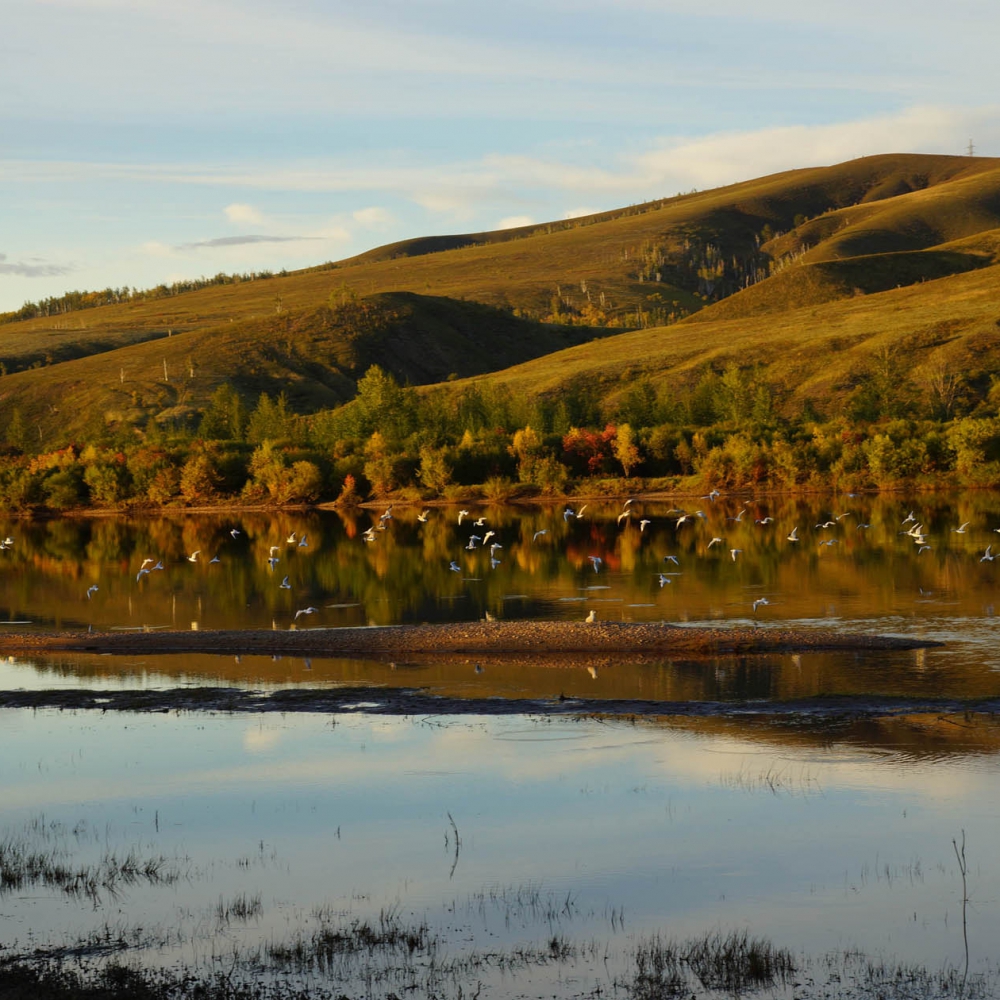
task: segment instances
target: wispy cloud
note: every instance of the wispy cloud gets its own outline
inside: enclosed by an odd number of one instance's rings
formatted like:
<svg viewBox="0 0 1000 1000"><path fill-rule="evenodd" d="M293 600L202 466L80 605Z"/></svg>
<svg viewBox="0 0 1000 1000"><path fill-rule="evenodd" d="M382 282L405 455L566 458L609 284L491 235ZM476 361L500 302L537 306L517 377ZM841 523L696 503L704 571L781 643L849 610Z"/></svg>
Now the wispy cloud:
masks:
<svg viewBox="0 0 1000 1000"><path fill-rule="evenodd" d="M69 274L74 269L67 265L57 265L34 259L29 262L20 261L7 263L7 254L0 253L0 275L13 275L30 278L41 277L49 277Z"/></svg>
<svg viewBox="0 0 1000 1000"><path fill-rule="evenodd" d="M393 224L396 220L390 211L382 207L372 206L352 212L352 219L367 229L382 230Z"/></svg>
<svg viewBox="0 0 1000 1000"><path fill-rule="evenodd" d="M249 204L241 203L234 203L224 207L224 213L229 221L238 224L260 224L263 220L262 213L257 209Z"/></svg>
<svg viewBox="0 0 1000 1000"><path fill-rule="evenodd" d="M524 200L524 192L565 194L614 206L618 200L672 194L678 190L716 186L791 168L826 164L882 152L962 153L971 134L984 146L1000 145L1000 117L996 106L968 109L919 105L894 114L832 124L773 127L689 137L667 137L605 165L527 155L491 155L433 165L405 166L364 164L359 156L354 163L254 165L71 162L0 160L0 179L11 181L127 180L132 182L307 193L378 194L405 198L432 212L470 219L479 206ZM390 220L384 209L370 208L354 212L354 220L366 226ZM230 215L249 220L256 209L236 202ZM246 236L238 239L278 241L294 237Z"/></svg>
<svg viewBox="0 0 1000 1000"><path fill-rule="evenodd" d="M519 228L533 225L535 221L531 216L525 215L515 215L502 218L497 225L498 229L502 230Z"/></svg>
<svg viewBox="0 0 1000 1000"><path fill-rule="evenodd" d="M205 248L233 247L257 244L278 243L287 243L320 239L320 237L308 236L273 236L258 234L223 237L181 244L177 245L176 249L183 251Z"/></svg>

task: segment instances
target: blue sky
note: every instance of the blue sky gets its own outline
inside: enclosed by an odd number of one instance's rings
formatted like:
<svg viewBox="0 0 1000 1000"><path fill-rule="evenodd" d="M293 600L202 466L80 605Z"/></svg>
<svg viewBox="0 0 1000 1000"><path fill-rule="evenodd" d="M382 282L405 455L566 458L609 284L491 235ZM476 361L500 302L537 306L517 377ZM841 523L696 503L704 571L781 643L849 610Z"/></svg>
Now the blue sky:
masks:
<svg viewBox="0 0 1000 1000"><path fill-rule="evenodd" d="M234 270L295 268L351 255L375 245L419 234L475 231L569 216L802 166L891 151L963 152L971 136L981 155L1000 155L1000 65L993 50L1000 35L1000 6L992 0L828 2L648 0L507 0L374 0L364 5L328 0L3 0L0 36L0 310L72 288L137 285Z"/></svg>

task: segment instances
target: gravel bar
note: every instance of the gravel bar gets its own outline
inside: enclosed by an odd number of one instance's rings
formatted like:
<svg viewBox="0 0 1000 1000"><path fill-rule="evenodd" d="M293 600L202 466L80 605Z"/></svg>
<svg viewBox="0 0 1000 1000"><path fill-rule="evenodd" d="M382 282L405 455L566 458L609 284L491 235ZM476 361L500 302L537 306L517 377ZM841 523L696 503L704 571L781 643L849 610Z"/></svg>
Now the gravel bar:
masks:
<svg viewBox="0 0 1000 1000"><path fill-rule="evenodd" d="M676 655L705 655L821 651L908 650L943 645L928 639L865 634L846 631L776 627L739 627L721 628L660 623L528 621L493 621L488 622L278 630L130 630L99 632L43 632L29 631L0 633L0 652L57 651L121 654L186 653L253 654L391 658L402 656L432 657L451 654L516 655L624 653Z"/></svg>

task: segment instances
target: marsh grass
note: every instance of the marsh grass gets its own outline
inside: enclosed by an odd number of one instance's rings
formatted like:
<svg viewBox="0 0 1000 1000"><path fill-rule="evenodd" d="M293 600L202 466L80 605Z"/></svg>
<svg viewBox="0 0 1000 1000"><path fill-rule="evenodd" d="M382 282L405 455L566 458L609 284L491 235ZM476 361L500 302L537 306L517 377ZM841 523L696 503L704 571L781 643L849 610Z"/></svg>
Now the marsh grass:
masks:
<svg viewBox="0 0 1000 1000"><path fill-rule="evenodd" d="M0 894L38 887L57 888L69 896L83 896L96 904L100 902L103 893L115 898L124 888L138 884L167 885L177 882L184 873L164 856L142 857L134 848L122 855L108 851L94 864L75 864L59 849L38 849L17 838L0 839Z"/></svg>
<svg viewBox="0 0 1000 1000"><path fill-rule="evenodd" d="M692 994L692 979L703 988L737 995L775 985L783 985L796 969L795 960L789 951L776 947L764 938L751 938L747 931L734 931L727 934L717 931L680 944L657 936L640 942L635 951L635 976L628 985L629 994L639 1000L646 1000Z"/></svg>
<svg viewBox="0 0 1000 1000"><path fill-rule="evenodd" d="M172 885L184 877L185 872L180 863L161 855L145 856L136 845L119 852L107 846L97 861L86 863L74 859L70 843L71 838L75 847L99 842L101 833L81 822L71 828L38 816L30 820L18 831L5 830L0 836L0 896L39 887L60 890L68 896L86 898L95 905L100 904L104 895L116 898L125 888L137 885ZM110 831L104 831L105 840L110 839Z"/></svg>
<svg viewBox="0 0 1000 1000"><path fill-rule="evenodd" d="M263 915L263 910L261 894L257 893L251 896L244 891L227 901L221 896L216 906L215 913L216 920L220 927L229 925L234 922L243 923L258 919Z"/></svg>
<svg viewBox="0 0 1000 1000"><path fill-rule="evenodd" d="M282 970L332 972L341 967L344 959L361 954L368 955L393 955L401 957L406 965L416 956L432 958L437 949L438 937L432 934L426 921L408 925L402 921L397 910L383 908L375 922L356 918L343 925L323 924L310 934L299 933L287 942L271 942L263 949L266 960L271 967Z"/></svg>
<svg viewBox="0 0 1000 1000"><path fill-rule="evenodd" d="M720 777L720 784L725 788L750 792L767 792L773 795L798 795L819 794L822 790L817 779L805 768L796 769L789 766L777 766L772 764L764 770L752 771L745 764L737 771L723 773Z"/></svg>
<svg viewBox="0 0 1000 1000"><path fill-rule="evenodd" d="M525 926L544 924L551 928L560 923L583 915L573 892L560 895L544 892L541 886L534 883L526 883L516 886L492 885L469 895L465 908L467 912L476 912L485 922L493 912L499 914L508 930L512 925ZM458 908L452 903L452 910Z"/></svg>

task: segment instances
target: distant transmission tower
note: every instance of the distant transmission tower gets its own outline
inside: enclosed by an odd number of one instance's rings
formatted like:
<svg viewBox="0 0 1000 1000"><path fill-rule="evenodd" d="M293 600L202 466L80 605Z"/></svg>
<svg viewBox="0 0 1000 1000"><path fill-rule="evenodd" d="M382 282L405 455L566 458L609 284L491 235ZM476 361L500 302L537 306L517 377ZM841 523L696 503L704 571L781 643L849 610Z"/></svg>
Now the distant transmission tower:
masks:
<svg viewBox="0 0 1000 1000"><path fill-rule="evenodd" d="M967 150L967 155L972 158L975 154L975 149L974 144L972 139L970 137Z"/></svg>

